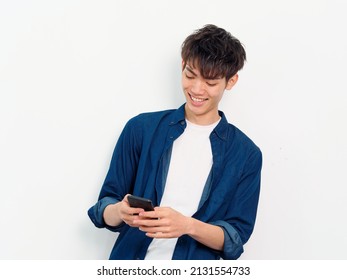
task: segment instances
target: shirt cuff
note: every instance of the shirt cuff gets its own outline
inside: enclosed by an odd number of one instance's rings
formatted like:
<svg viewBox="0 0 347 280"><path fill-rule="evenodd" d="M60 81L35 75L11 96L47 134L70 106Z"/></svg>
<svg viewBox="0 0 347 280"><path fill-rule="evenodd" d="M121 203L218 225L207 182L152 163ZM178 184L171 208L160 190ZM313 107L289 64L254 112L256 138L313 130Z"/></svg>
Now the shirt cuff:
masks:
<svg viewBox="0 0 347 280"><path fill-rule="evenodd" d="M101 228L106 228L112 231L119 231L119 228L121 228L123 224L123 222L121 225L113 227L106 224L103 217L103 213L105 209L108 205L116 203L120 201L116 199L111 197L105 197L101 199L98 202L88 210L88 215L89 217L96 227Z"/></svg>
<svg viewBox="0 0 347 280"><path fill-rule="evenodd" d="M239 258L243 252L244 250L242 241L238 233L234 227L228 223L224 221L216 221L210 224L212 224L218 226L219 226L223 229L224 233L224 245L222 254L221 258L228 260L235 260Z"/></svg>

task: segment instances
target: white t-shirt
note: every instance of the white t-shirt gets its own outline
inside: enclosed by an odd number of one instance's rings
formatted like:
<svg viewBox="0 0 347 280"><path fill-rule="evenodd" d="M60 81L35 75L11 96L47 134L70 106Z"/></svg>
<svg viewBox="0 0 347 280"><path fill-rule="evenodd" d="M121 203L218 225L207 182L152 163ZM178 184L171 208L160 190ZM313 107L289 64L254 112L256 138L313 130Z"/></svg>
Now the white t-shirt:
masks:
<svg viewBox="0 0 347 280"><path fill-rule="evenodd" d="M212 166L212 152L209 137L214 128L218 125L219 120L213 124L204 126L194 124L186 120L187 126L183 133L173 144L172 153L167 178L166 184L160 206L166 206L174 209L186 216L192 216L197 210L206 181ZM145 259L159 260L172 259L173 252L178 238L172 238L170 239L153 239L147 251Z"/></svg>

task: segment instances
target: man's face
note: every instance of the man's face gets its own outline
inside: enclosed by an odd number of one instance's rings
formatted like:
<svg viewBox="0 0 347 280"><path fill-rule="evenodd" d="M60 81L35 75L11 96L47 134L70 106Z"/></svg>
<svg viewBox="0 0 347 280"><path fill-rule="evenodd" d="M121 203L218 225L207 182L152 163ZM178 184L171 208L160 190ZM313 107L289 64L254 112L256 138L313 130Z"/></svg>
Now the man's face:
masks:
<svg viewBox="0 0 347 280"><path fill-rule="evenodd" d="M182 85L184 94L187 102L185 106L186 117L190 121L197 124L204 125L211 124L219 120L218 109L218 105L224 93L225 89L230 90L237 80L237 75L226 81L225 77L216 79L206 79L200 75L200 71L192 66L192 64L187 63L182 72Z"/></svg>

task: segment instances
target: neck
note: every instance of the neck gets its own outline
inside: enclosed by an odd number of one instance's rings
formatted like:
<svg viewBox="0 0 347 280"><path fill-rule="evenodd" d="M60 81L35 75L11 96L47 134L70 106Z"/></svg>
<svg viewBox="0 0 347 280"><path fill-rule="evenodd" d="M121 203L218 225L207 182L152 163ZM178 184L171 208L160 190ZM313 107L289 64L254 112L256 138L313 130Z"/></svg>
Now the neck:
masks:
<svg viewBox="0 0 347 280"><path fill-rule="evenodd" d="M210 112L207 114L203 114L201 115L195 114L186 109L185 112L185 116L188 121L194 124L201 125L209 125L214 123L218 121L220 118L218 111L218 110L211 112Z"/></svg>

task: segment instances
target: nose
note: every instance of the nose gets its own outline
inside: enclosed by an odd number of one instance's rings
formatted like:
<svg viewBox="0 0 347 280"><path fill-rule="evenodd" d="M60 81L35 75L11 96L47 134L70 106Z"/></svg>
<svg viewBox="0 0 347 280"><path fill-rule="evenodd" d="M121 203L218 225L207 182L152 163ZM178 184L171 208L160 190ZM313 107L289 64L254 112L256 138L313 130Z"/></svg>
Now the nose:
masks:
<svg viewBox="0 0 347 280"><path fill-rule="evenodd" d="M194 79L194 81L192 81L192 85L191 89L192 93L198 95L203 93L205 88L204 85L203 81L200 80L202 79Z"/></svg>

